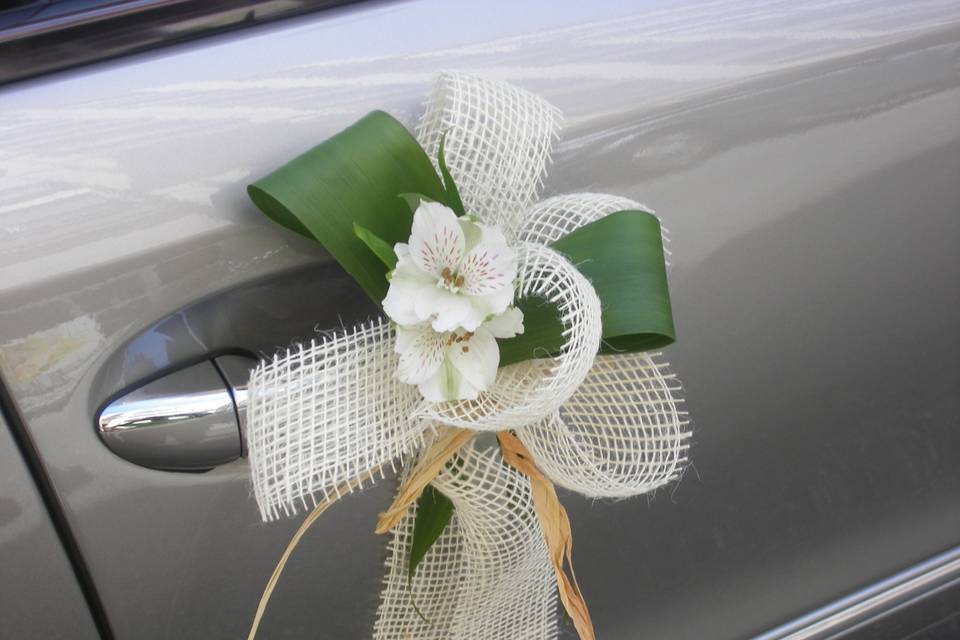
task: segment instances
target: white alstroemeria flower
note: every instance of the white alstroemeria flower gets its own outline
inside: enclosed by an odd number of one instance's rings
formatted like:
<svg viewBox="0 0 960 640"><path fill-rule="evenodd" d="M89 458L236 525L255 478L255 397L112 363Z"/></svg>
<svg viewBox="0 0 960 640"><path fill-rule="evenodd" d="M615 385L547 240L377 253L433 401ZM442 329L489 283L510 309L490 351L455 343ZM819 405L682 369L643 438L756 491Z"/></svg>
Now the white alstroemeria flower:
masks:
<svg viewBox="0 0 960 640"><path fill-rule="evenodd" d="M426 400L433 401L476 399L480 391L489 387L495 380L500 358L496 338L509 338L523 332L523 313L512 307L481 325L474 331L457 330L437 333L428 322L411 326L398 326L395 351L400 354L398 377L403 383L416 384Z"/></svg>
<svg viewBox="0 0 960 640"><path fill-rule="evenodd" d="M397 243L394 248L398 259L383 306L387 315L399 325L405 326L429 322L435 331L444 332L459 330L474 332L488 317L502 314L514 300L514 283L517 273L517 258L499 229L458 217L450 208L435 202L422 202L415 212L409 244Z"/></svg>

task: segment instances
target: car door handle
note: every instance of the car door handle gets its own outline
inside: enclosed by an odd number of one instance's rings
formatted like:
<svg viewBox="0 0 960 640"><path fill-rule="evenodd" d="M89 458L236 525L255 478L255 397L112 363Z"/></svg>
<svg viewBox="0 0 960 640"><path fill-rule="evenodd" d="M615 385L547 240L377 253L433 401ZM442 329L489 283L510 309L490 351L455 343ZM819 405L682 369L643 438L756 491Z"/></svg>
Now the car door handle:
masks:
<svg viewBox="0 0 960 640"><path fill-rule="evenodd" d="M102 409L96 422L99 435L108 448L130 462L156 469L175 471L202 471L237 459L245 452L243 435L247 379L256 361L242 356L226 355L207 360L166 374L115 399Z"/></svg>
<svg viewBox="0 0 960 640"><path fill-rule="evenodd" d="M92 431L114 453L135 464L165 471L203 471L245 456L244 427L246 388L250 371L259 363L255 355L268 359L293 345L316 338L317 332L368 318L379 310L340 267L327 258L256 280L240 280L214 294L200 298L131 333L101 364L91 385L89 405Z"/></svg>

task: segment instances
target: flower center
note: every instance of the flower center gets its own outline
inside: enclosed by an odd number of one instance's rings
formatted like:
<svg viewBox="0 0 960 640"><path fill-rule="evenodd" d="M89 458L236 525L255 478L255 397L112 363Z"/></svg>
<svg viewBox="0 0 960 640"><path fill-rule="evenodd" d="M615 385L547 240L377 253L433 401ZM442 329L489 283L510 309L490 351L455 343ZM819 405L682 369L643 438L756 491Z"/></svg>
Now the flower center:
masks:
<svg viewBox="0 0 960 640"><path fill-rule="evenodd" d="M459 345L463 353L469 353L469 342L475 333L467 331L461 334L451 333L447 340L447 347L451 347L455 345Z"/></svg>
<svg viewBox="0 0 960 640"><path fill-rule="evenodd" d="M437 285L454 293L457 293L463 287L464 281L464 277L448 267L444 267L441 273L441 278L438 282Z"/></svg>

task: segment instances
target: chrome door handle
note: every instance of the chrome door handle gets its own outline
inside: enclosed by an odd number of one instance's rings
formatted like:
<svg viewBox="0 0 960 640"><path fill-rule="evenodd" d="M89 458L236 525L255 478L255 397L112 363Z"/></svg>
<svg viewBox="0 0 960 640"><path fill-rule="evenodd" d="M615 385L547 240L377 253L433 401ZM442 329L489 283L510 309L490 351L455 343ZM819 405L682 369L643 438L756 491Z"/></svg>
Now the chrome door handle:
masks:
<svg viewBox="0 0 960 640"><path fill-rule="evenodd" d="M157 469L179 471L201 471L237 459L244 453L243 434L247 379L255 361L249 358L229 355L209 360L175 371L123 395L106 405L98 416L97 425L100 438L114 453L136 464Z"/></svg>

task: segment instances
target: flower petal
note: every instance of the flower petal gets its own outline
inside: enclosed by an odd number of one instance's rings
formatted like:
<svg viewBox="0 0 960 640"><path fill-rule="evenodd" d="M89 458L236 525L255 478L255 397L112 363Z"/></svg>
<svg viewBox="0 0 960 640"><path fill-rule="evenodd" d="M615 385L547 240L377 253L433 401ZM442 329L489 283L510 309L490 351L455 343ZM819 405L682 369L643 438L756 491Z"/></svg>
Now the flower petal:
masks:
<svg viewBox="0 0 960 640"><path fill-rule="evenodd" d="M469 296L479 296L491 294L512 287L517 275L517 259L516 252L508 246L502 232L495 228L479 224L482 230L482 238L463 258L459 265L458 274L463 277L462 291Z"/></svg>
<svg viewBox="0 0 960 640"><path fill-rule="evenodd" d="M429 325L418 325L412 328L398 327L395 351L400 354L400 359L397 374L400 381L409 384L419 384L427 380L436 373L444 359L446 336L431 329Z"/></svg>
<svg viewBox="0 0 960 640"><path fill-rule="evenodd" d="M435 288L434 279L417 268L410 260L406 245L399 243L394 247L399 259L390 281L387 294L382 302L383 311L396 323L402 325L412 325L422 321L416 313L415 302L418 294L423 287Z"/></svg>
<svg viewBox="0 0 960 640"><path fill-rule="evenodd" d="M481 389L471 384L468 380L458 373L457 378L456 377L458 384L454 400L476 400L478 397Z"/></svg>
<svg viewBox="0 0 960 640"><path fill-rule="evenodd" d="M524 332L523 318L524 318L522 311L514 307L510 307L501 314L495 316L483 324L483 328L496 338L504 339L513 337Z"/></svg>
<svg viewBox="0 0 960 640"><path fill-rule="evenodd" d="M480 225L471 220L461 217L458 221L464 234L465 240L464 252L468 252L474 248L481 240L483 236L483 231Z"/></svg>
<svg viewBox="0 0 960 640"><path fill-rule="evenodd" d="M409 245L406 243L396 243L394 246L394 252L398 260L398 266L406 264L413 264L410 252Z"/></svg>
<svg viewBox="0 0 960 640"><path fill-rule="evenodd" d="M420 384L418 388L425 399L432 402L438 402L454 400L475 400L479 395L480 390L464 378L456 369L449 360L445 360L443 364L431 378Z"/></svg>
<svg viewBox="0 0 960 640"><path fill-rule="evenodd" d="M418 293L424 285L420 284L415 281L395 277L391 282L382 304L383 309L387 316L399 325L411 325L420 322L420 317L416 314L414 302Z"/></svg>
<svg viewBox="0 0 960 640"><path fill-rule="evenodd" d="M493 335L487 330L480 328L471 337L459 336L452 344L447 347L447 356L455 368L469 384L480 390L488 388L492 385L496 377L500 357L498 345Z"/></svg>
<svg viewBox="0 0 960 640"><path fill-rule="evenodd" d="M469 311L461 318L458 328L467 331L473 332L482 326L483 322L490 314L482 307L474 303L477 298L467 298L471 303Z"/></svg>
<svg viewBox="0 0 960 640"><path fill-rule="evenodd" d="M469 299L464 296L458 295L440 287L431 285L422 287L417 290L414 302L414 309L419 321L432 323L434 330L442 332L455 330L460 327L463 321L471 316L476 315L471 306Z"/></svg>
<svg viewBox="0 0 960 640"><path fill-rule="evenodd" d="M464 255L465 237L455 213L447 207L435 202L422 202L414 214L412 229L409 245L410 257L418 268L437 277L447 268L453 271Z"/></svg>
<svg viewBox="0 0 960 640"><path fill-rule="evenodd" d="M442 365L433 375L425 381L418 385L418 389L425 399L431 402L440 402L451 399L444 396L444 380L448 379L448 368Z"/></svg>
<svg viewBox="0 0 960 640"><path fill-rule="evenodd" d="M484 319L492 315L496 316L504 313L513 302L515 295L514 288L511 286L502 289L494 293L482 296L472 296L470 299L473 305L482 315Z"/></svg>

